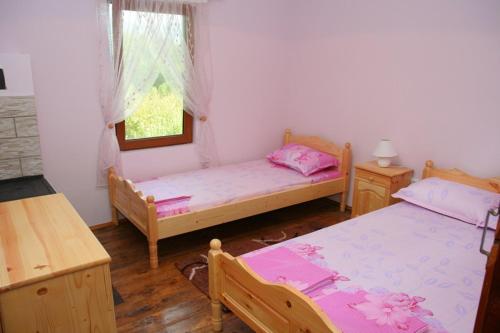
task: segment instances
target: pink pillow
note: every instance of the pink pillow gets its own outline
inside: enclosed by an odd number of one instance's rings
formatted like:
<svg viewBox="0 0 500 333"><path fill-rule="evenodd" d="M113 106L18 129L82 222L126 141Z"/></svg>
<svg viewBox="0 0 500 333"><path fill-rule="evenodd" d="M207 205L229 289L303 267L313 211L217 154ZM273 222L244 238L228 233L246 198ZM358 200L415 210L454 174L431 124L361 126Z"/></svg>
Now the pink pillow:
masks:
<svg viewBox="0 0 500 333"><path fill-rule="evenodd" d="M266 159L276 164L283 165L300 172L304 175L308 176L316 172L332 166L338 166L338 160L333 156L313 149L306 146L292 143L293 144L288 144L268 155Z"/></svg>
<svg viewBox="0 0 500 333"><path fill-rule="evenodd" d="M434 177L430 177L420 181L400 190L392 196L439 213L458 219L471 224L479 225L483 224L489 209L498 207L500 199L500 194L453 182Z"/></svg>

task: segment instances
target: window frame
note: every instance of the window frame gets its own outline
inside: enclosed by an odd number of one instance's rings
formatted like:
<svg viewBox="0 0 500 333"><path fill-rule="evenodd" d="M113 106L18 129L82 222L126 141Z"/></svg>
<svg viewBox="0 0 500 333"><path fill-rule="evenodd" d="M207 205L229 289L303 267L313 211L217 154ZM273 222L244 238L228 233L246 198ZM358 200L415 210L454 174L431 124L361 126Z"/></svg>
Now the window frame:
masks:
<svg viewBox="0 0 500 333"><path fill-rule="evenodd" d="M144 149L170 146L193 143L193 131L194 121L193 116L184 109L183 114L183 130L182 134L157 137L133 139L126 139L126 128L125 121L115 124L116 137L121 151ZM187 27L185 36L189 50L192 59L194 55L194 50L193 17L190 5L183 5L181 12L169 10L169 6L163 6L159 3L159 12L170 14L184 15ZM122 10L119 2L112 2L112 22L113 36L118 36L117 30L122 27L121 16L121 10L138 11L138 9L133 7L132 2L124 1ZM113 43L115 51L120 52L119 57L121 57L123 42L114 37Z"/></svg>

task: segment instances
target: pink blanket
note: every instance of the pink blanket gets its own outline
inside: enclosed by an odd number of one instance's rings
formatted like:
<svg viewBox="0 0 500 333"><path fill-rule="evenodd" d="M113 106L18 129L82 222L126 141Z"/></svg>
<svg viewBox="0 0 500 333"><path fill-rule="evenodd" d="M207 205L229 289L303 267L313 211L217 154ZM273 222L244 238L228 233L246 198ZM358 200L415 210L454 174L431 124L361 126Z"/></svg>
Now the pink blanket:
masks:
<svg viewBox="0 0 500 333"><path fill-rule="evenodd" d="M154 195L158 217L170 216L183 213L205 209L211 207L270 193L281 191L293 186L315 183L340 177L340 173L334 168L319 172L307 177L294 170L275 165L266 160L258 160L249 162L228 165L220 167L175 174L151 180L135 183L136 189L141 191L145 195Z"/></svg>
<svg viewBox="0 0 500 333"><path fill-rule="evenodd" d="M171 216L175 215L189 212L188 204L190 200L191 196L180 196L175 198L169 199L159 200L155 201L156 206L157 210L157 217L162 217Z"/></svg>
<svg viewBox="0 0 500 333"><path fill-rule="evenodd" d="M278 283L284 283L294 287L303 292L311 292L324 283L333 282L335 277L331 271L322 268L303 259L298 255L286 248L281 247L269 251L264 255L258 255L246 258L244 259L251 268L266 280Z"/></svg>

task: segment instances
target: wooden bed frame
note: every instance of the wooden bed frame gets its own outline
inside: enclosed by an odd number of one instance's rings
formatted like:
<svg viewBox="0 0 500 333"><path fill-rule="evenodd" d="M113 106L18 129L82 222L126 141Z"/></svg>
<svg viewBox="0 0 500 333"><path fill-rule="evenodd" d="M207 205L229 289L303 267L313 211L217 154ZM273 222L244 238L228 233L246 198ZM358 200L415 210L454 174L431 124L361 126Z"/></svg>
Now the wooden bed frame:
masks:
<svg viewBox="0 0 500 333"><path fill-rule="evenodd" d="M217 332L222 331L222 318L221 305L223 304L233 312L256 332L305 333L341 332L319 307L306 296L297 290L285 285L274 284L268 283L250 269L242 260L235 258L221 250L221 242L215 239L210 242L210 250L208 255L209 265L209 287L212 311L212 322L213 330ZM437 177L500 193L500 182L498 178L483 179L471 176L457 169L448 170L434 168L433 161L427 161L423 173L423 178L432 177Z"/></svg>
<svg viewBox="0 0 500 333"><path fill-rule="evenodd" d="M119 212L132 223L147 237L149 245L149 259L151 268L158 268L157 244L158 240L254 215L312 200L341 193L341 200L340 205L341 211L345 210L350 180L351 158L351 149L350 144L346 143L343 149L332 143L315 136L297 136L292 134L291 130L287 129L284 135L284 143L298 143L335 156L339 161L340 177L335 179L312 184L295 186L285 190L234 202L205 209L157 219L154 196L144 197L143 193L137 191L131 181L118 176L113 168L109 169L108 175L109 195L112 213L112 222L117 225Z"/></svg>

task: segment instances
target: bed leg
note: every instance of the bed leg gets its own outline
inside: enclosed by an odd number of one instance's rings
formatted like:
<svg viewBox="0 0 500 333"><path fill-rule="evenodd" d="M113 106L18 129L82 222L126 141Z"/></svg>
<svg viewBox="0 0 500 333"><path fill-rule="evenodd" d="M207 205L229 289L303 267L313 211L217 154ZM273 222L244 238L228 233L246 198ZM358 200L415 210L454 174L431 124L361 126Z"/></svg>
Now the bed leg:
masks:
<svg viewBox="0 0 500 333"><path fill-rule="evenodd" d="M217 257L218 255L222 254L221 246L221 242L217 239L213 239L210 243L210 250L208 255L209 273L209 292L211 300L211 304L212 316L211 320L212 322L212 328L214 332L222 332L222 305L219 299L220 273L219 261Z"/></svg>
<svg viewBox="0 0 500 333"><path fill-rule="evenodd" d="M112 167L108 169L108 192L111 209L111 212L112 218L111 222L116 226L119 224L118 217L118 211L116 207L114 206L115 200L116 185L117 179L116 173L114 167Z"/></svg>
<svg viewBox="0 0 500 333"><path fill-rule="evenodd" d="M157 242L155 241L150 241L149 244L149 255L150 265L151 269L155 269L158 268L158 253Z"/></svg>
<svg viewBox="0 0 500 333"><path fill-rule="evenodd" d="M118 210L113 206L111 208L111 217L112 215L111 222L116 226L120 225L119 224L118 214Z"/></svg>
<svg viewBox="0 0 500 333"><path fill-rule="evenodd" d="M347 199L347 192L342 192L341 196L340 209L341 212L345 212Z"/></svg>
<svg viewBox="0 0 500 333"><path fill-rule="evenodd" d="M222 306L219 300L213 300L211 301L212 315L212 328L214 332L221 332L222 330Z"/></svg>
<svg viewBox="0 0 500 333"><path fill-rule="evenodd" d="M344 186L343 191L341 195L340 210L341 212L345 212L348 195L349 188L350 184L350 171L352 158L351 145L349 142L346 142L344 148L342 151L342 162L341 167L342 173L344 177Z"/></svg>

